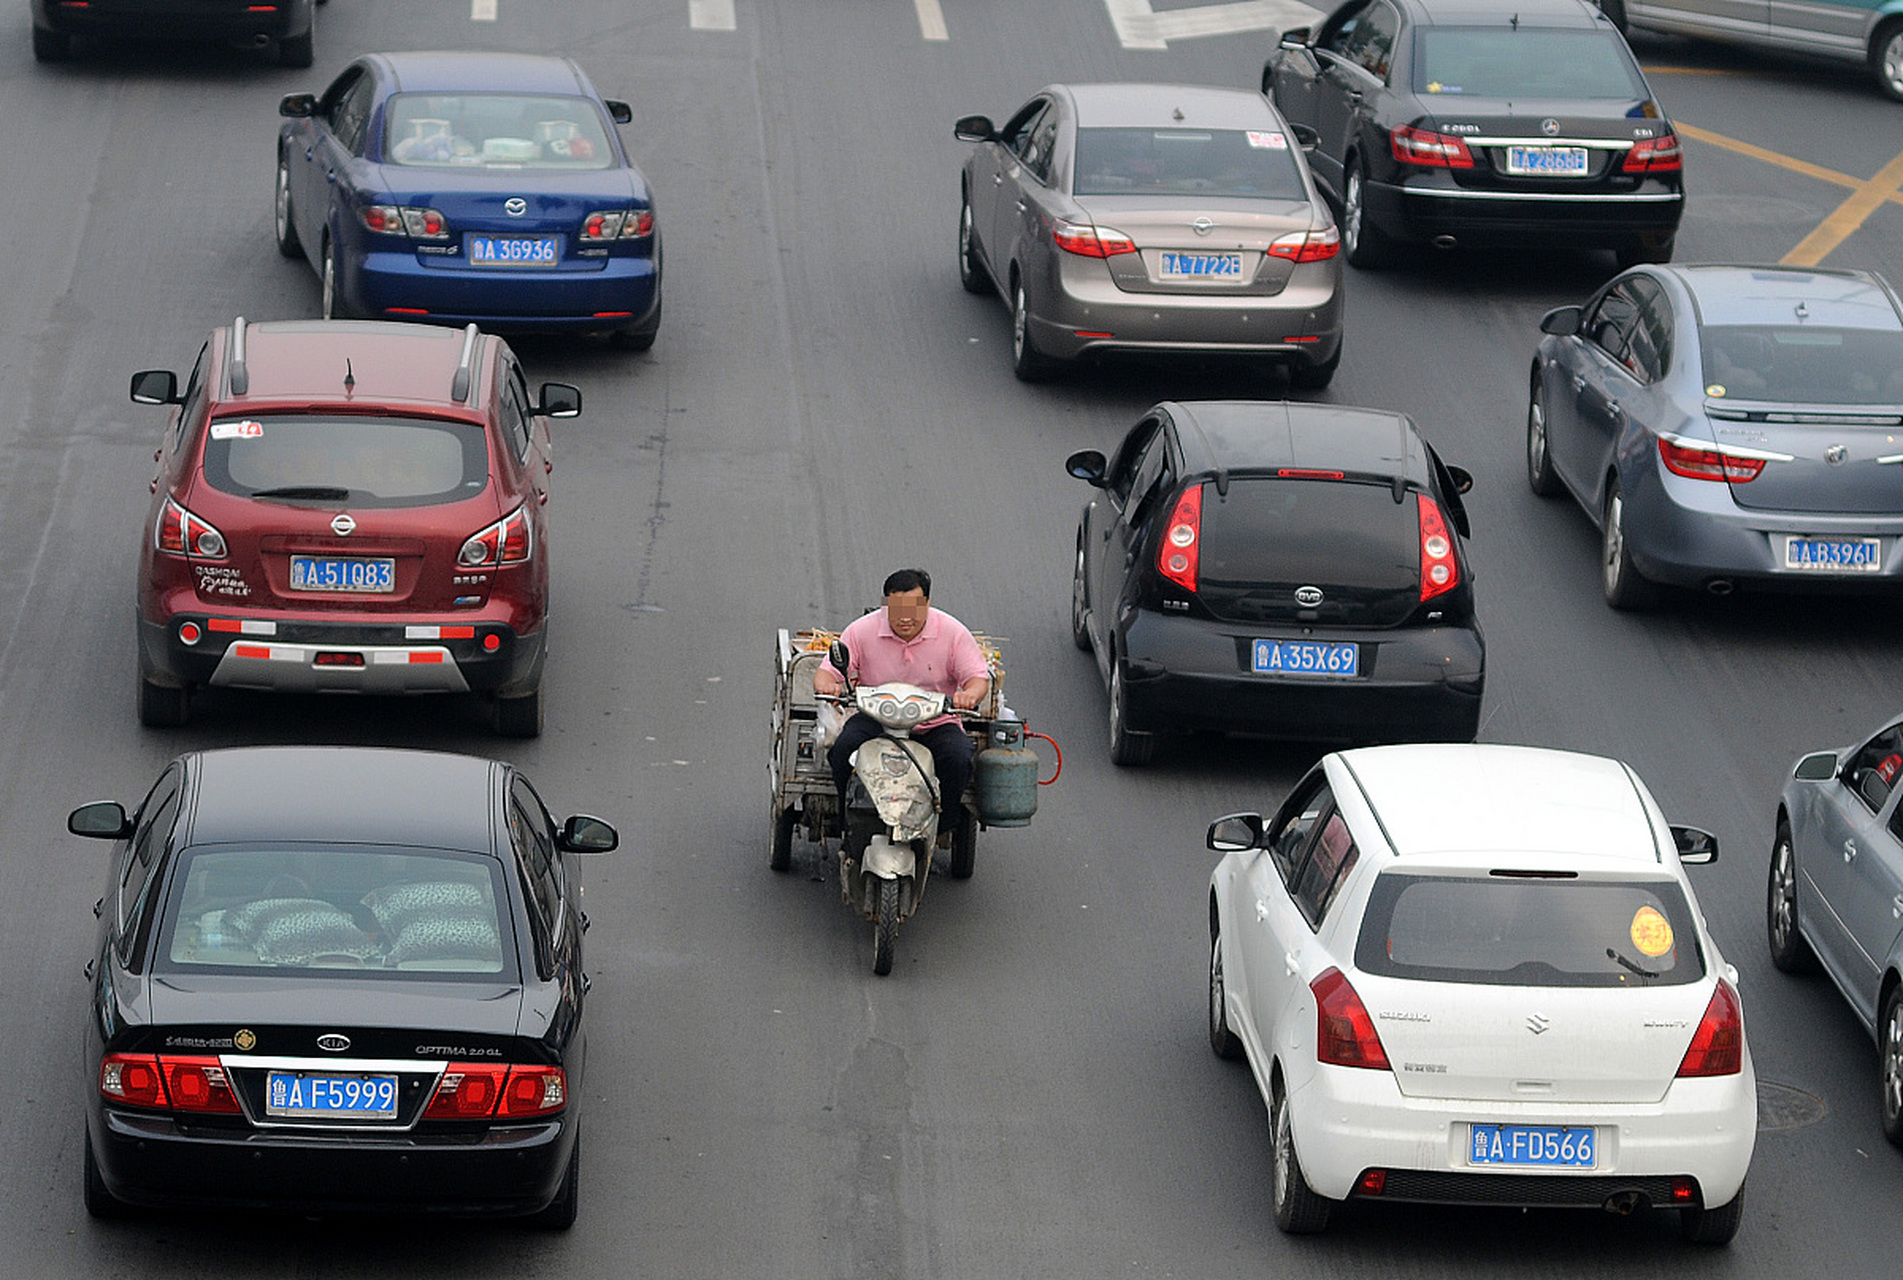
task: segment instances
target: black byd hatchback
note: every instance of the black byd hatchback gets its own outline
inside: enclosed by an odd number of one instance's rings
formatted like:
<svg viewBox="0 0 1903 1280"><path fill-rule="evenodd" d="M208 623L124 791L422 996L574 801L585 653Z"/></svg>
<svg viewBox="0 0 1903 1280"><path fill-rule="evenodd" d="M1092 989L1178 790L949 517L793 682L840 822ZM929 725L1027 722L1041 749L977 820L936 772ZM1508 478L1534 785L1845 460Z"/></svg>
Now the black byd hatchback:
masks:
<svg viewBox="0 0 1903 1280"><path fill-rule="evenodd" d="M1082 510L1075 550L1071 616L1074 642L1093 656L1108 687L1111 755L1118 764L1146 764L1159 734L1201 730L1332 741L1471 741L1477 734L1484 677L1484 645L1474 612L1472 576L1462 545L1469 523L1461 498L1472 484L1466 471L1444 465L1407 415L1374 409L1286 402L1216 401L1158 404L1131 429L1111 459L1093 450L1071 455L1066 469L1100 491Z"/></svg>

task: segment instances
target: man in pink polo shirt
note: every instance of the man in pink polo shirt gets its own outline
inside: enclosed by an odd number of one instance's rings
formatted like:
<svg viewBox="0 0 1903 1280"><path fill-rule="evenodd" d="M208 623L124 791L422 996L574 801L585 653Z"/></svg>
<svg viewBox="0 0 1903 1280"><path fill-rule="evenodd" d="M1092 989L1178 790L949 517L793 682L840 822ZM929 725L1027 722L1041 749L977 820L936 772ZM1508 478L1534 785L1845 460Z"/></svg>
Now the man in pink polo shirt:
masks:
<svg viewBox="0 0 1903 1280"><path fill-rule="evenodd" d="M929 607L930 575L920 569L901 569L891 574L884 583L885 608L850 623L839 636L849 652L849 670L841 674L827 661L814 674L815 692L836 696L845 688L844 676L866 687L898 682L950 695L953 707L975 709L989 691L989 669L982 649L966 627L950 615ZM965 815L961 799L972 772L973 744L956 717L945 716L914 729L911 736L930 750L941 799L939 831L945 835L957 830ZM861 744L885 731L872 717L856 712L845 724L827 754L843 805L852 754Z"/></svg>

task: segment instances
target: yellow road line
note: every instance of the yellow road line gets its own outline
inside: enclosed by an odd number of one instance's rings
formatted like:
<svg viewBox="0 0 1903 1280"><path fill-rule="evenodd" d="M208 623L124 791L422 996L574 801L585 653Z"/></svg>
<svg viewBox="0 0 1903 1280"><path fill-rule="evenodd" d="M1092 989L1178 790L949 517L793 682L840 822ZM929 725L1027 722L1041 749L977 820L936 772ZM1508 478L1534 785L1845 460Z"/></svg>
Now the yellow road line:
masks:
<svg viewBox="0 0 1903 1280"><path fill-rule="evenodd" d="M1855 190L1864 184L1860 179L1739 140L1674 120L1674 128L1682 135L1820 180Z"/></svg>
<svg viewBox="0 0 1903 1280"><path fill-rule="evenodd" d="M1897 197L1903 186L1903 153L1899 153L1866 183L1861 184L1817 227L1781 260L1784 265L1815 266L1865 223L1885 201Z"/></svg>

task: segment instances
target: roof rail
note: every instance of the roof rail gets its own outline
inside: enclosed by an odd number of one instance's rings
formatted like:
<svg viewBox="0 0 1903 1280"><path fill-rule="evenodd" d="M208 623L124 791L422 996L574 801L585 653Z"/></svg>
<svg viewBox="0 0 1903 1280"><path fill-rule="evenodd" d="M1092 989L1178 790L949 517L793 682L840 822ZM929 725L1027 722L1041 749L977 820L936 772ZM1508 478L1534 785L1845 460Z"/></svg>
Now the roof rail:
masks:
<svg viewBox="0 0 1903 1280"><path fill-rule="evenodd" d="M248 370L246 362L246 320L241 314L234 319L231 347L227 378L230 394L243 395L248 392Z"/></svg>
<svg viewBox="0 0 1903 1280"><path fill-rule="evenodd" d="M465 336L458 367L453 379L450 394L451 401L467 404L472 390L476 342L479 335L478 325L471 323L465 327Z"/></svg>

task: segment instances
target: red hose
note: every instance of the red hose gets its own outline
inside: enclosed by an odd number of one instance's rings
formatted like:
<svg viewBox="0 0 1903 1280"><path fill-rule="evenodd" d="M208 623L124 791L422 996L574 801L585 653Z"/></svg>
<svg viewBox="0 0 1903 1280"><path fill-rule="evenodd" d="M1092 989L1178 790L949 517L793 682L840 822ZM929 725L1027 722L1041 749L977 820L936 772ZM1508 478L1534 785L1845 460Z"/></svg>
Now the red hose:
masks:
<svg viewBox="0 0 1903 1280"><path fill-rule="evenodd" d="M1052 785L1061 775L1063 764L1061 748L1054 739L1047 735L1026 729L1025 737L1041 739L1050 743L1056 753L1056 770L1049 780L1039 779L1038 786L1045 786Z"/></svg>

